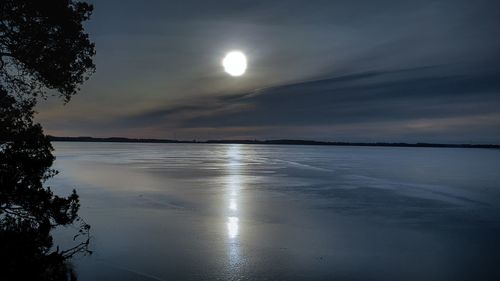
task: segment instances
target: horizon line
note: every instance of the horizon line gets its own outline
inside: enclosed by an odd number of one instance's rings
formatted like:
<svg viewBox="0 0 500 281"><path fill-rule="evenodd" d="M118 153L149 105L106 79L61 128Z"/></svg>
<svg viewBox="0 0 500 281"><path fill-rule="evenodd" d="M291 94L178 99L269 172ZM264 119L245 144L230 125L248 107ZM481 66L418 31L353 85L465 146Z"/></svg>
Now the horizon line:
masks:
<svg viewBox="0 0 500 281"><path fill-rule="evenodd" d="M414 142L358 142L336 141L302 140L304 139L288 139L284 138L278 139L267 139L263 140L259 139L234 139L190 140L163 139L151 138L139 138L117 137L102 137L80 136L75 137L67 136L57 136L47 135L50 141L61 142L111 142L134 143L182 143L205 144L237 144L280 145L315 145L338 146L359 146L406 147L439 147L462 148L491 148L500 149L500 144L482 144L460 143L453 144L451 143Z"/></svg>

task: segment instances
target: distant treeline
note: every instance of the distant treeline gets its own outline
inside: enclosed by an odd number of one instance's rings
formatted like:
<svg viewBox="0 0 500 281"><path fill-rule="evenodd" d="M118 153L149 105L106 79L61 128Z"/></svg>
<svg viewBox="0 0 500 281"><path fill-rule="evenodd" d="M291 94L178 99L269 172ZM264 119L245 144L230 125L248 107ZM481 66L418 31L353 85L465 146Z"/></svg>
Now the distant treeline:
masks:
<svg viewBox="0 0 500 281"><path fill-rule="evenodd" d="M341 146L369 146L392 147L440 147L463 148L491 148L500 149L500 144L449 144L427 143L393 143L377 142L373 143L355 142L327 142L323 141L301 140L282 139L276 140L209 140L205 141L189 140L152 139L146 138L133 138L115 137L105 138L83 137L63 137L49 136L51 141L74 142L110 142L133 143L194 143L217 144L257 144L280 145L318 145Z"/></svg>
<svg viewBox="0 0 500 281"><path fill-rule="evenodd" d="M50 141L73 142L113 142L136 143L194 143L197 141L183 141L163 139L151 139L135 138L113 137L106 138L84 137L65 137L49 136Z"/></svg>

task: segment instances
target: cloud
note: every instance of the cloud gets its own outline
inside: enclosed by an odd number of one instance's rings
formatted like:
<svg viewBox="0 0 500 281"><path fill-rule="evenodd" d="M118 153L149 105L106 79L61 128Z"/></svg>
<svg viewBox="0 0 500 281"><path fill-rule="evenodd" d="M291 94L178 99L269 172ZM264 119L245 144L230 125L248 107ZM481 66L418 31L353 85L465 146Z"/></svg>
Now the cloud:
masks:
<svg viewBox="0 0 500 281"><path fill-rule="evenodd" d="M383 128L391 124L413 131L413 135L431 130L435 136L440 131L446 135L447 128L455 130L462 123L463 135L467 134L466 127L480 126L486 131L499 124L496 120L500 114L500 71L477 71L471 74L463 74L463 68L474 67L474 65L466 65L459 68L447 66L434 66L397 70L364 72L317 80L289 84L261 89L245 93L215 97L201 102L194 100L185 101L191 106L169 106L126 118L140 124L162 123L158 127L175 127L194 132L198 128L200 132L210 128L233 131L237 128L240 135L243 127L254 133L260 131L270 133L263 128L272 128L283 132L282 137L287 137L292 127L302 132L305 127L318 128L317 134L325 136L325 127L345 127L369 126ZM366 129L357 133L351 132L353 138L362 136ZM397 138L397 129L390 132Z"/></svg>

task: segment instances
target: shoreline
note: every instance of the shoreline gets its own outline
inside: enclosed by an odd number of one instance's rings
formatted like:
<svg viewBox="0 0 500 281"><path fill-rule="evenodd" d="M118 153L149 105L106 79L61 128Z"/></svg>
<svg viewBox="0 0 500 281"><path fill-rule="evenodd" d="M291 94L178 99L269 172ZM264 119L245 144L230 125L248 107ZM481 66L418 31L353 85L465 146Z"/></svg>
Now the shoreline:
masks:
<svg viewBox="0 0 500 281"><path fill-rule="evenodd" d="M154 139L131 138L115 137L105 138L83 137L64 137L48 136L51 142L98 142L121 143L176 143L199 144L245 144L268 145L304 145L327 146L355 146L378 147L413 147L436 148L477 148L500 149L500 144L452 144L430 143L395 143L377 142L373 143L361 142L331 142L321 141L299 140L286 139L270 140L214 140L200 141L194 140L190 141L184 140Z"/></svg>

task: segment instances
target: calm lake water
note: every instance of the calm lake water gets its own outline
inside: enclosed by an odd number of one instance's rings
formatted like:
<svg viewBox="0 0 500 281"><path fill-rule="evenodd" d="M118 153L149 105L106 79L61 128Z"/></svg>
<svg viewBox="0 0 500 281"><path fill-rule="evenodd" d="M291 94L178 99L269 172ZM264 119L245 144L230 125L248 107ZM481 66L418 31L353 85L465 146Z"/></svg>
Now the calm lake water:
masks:
<svg viewBox="0 0 500 281"><path fill-rule="evenodd" d="M81 197L81 215L92 227L92 255L72 259L80 280L500 280L500 150L440 148L410 148L195 144L56 143L55 147L57 159L55 166L61 173L49 183L58 194L67 194L75 187ZM63 245L70 240L65 229L55 235Z"/></svg>

